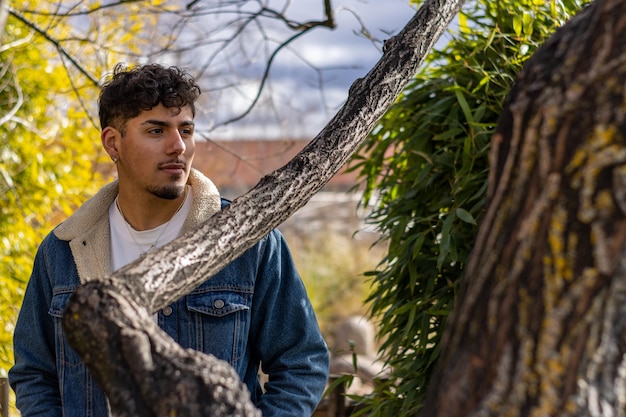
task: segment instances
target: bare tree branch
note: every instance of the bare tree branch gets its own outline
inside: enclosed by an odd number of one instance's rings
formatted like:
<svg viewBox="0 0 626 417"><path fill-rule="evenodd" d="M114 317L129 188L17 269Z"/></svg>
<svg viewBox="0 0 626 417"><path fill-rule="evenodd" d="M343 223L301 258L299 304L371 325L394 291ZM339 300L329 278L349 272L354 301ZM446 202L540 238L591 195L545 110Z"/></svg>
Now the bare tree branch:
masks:
<svg viewBox="0 0 626 417"><path fill-rule="evenodd" d="M312 27L305 29L289 38L275 49L270 56L261 79L261 81L255 97L251 102L247 109L237 116L227 120L221 124L226 125L233 123L242 119L248 115L256 105L264 89L265 84L268 78L273 62L275 58L281 50L295 40L309 31Z"/></svg>
<svg viewBox="0 0 626 417"><path fill-rule="evenodd" d="M169 30L159 35L157 43L152 36L151 41L141 52L140 56L122 43L98 44L98 49L104 53L117 57L115 61L127 59L132 61L157 60L166 57L181 57L190 50L204 50L202 54L195 53L194 73L201 79L210 68L213 73L225 62L224 57L226 48L239 38L252 22L260 28L250 33L264 33L262 27L270 22L279 22L295 35L281 34L279 39L263 38L266 46L277 42L277 46L268 48L262 74L255 78L256 90L254 96L244 110L235 115L231 115L218 125L227 125L246 118L257 105L266 88L272 67L277 57L285 48L310 30L320 27L335 29L335 19L331 0L320 0L324 15L322 19L294 20L288 16L289 2L284 5L282 10L271 8L261 2L246 0L234 2L206 2L200 1L173 3L165 6L152 4L143 0L120 0L104 4L81 1L70 4L58 2L56 10L48 11L35 8L10 9L11 14L52 45L66 62L67 74L70 79L76 78L73 69L86 78L94 87L98 86L100 74L96 76L90 68L94 64L82 61L81 55L73 52L74 45L96 45L96 38L88 35L59 39L51 29L61 22L70 22L77 18L110 16L111 11L118 10L122 14L128 6L136 7L141 6L140 13L147 16L158 16L160 26L167 26ZM235 17L220 20L228 22L220 24L216 29L200 25L202 31L195 42L190 37L190 30L199 20L208 15ZM248 11L244 6L258 4L258 10ZM234 30L228 38L219 37L220 31L227 33ZM48 29L41 25L42 19L49 19ZM205 62L198 62L197 56L202 56ZM214 63L218 56L220 64L216 67ZM231 88L242 82L231 82ZM363 34L367 32L360 21ZM228 88L228 84L217 89ZM72 25L75 30L81 26ZM245 49L236 47L240 52ZM88 27L97 27L97 24Z"/></svg>
<svg viewBox="0 0 626 417"><path fill-rule="evenodd" d="M1 43L1 39L3 38L5 30L6 23L8 15L9 6L8 5L8 0L0 0L0 45Z"/></svg>
<svg viewBox="0 0 626 417"><path fill-rule="evenodd" d="M62 56L66 59L95 86L99 86L99 81L96 79L81 65L77 61L57 40L53 39L47 31L39 27L33 22L26 18L20 13L11 7L8 12L13 16L32 29L53 45L59 53Z"/></svg>

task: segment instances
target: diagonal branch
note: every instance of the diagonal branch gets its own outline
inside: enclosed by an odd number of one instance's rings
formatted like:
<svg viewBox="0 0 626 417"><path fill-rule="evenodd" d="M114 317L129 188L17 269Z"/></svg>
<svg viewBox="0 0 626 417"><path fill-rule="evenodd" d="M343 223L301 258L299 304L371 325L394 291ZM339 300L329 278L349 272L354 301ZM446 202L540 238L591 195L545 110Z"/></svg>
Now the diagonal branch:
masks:
<svg viewBox="0 0 626 417"><path fill-rule="evenodd" d="M393 103L418 68L425 56L460 8L462 0L431 0L424 3L414 17L400 33L387 41L384 54L376 65L364 78L356 80L351 87L346 103L320 133L284 167L266 176L249 192L233 201L227 209L217 214L197 230L184 236L115 273L112 277L117 278L135 294L142 297L141 303L150 311L156 311L189 292L257 242L272 229L280 224L300 208L335 175L367 136L375 124ZM180 276L195 278L187 280L176 279Z"/></svg>

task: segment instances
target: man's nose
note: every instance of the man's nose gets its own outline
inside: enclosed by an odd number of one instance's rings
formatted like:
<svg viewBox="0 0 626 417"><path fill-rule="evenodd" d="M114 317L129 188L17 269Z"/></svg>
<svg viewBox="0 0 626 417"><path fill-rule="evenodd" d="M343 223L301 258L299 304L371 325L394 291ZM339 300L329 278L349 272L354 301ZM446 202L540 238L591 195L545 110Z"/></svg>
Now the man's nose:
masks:
<svg viewBox="0 0 626 417"><path fill-rule="evenodd" d="M169 148L169 153L173 153L179 155L185 152L186 148L186 145L182 137L182 136L178 130L174 130L170 138L169 144L170 150Z"/></svg>

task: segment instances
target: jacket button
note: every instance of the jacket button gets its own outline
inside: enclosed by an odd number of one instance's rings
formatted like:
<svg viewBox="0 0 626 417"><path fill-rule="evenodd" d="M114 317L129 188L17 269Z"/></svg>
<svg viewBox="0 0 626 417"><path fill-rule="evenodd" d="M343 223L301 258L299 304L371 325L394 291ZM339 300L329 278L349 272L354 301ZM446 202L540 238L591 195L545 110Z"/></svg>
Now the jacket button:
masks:
<svg viewBox="0 0 626 417"><path fill-rule="evenodd" d="M215 308L220 309L224 307L225 303L223 300L219 299L215 301L213 305Z"/></svg>
<svg viewBox="0 0 626 417"><path fill-rule="evenodd" d="M168 306L164 308L163 307L162 311L165 316L169 316L171 315L173 311L172 307Z"/></svg>

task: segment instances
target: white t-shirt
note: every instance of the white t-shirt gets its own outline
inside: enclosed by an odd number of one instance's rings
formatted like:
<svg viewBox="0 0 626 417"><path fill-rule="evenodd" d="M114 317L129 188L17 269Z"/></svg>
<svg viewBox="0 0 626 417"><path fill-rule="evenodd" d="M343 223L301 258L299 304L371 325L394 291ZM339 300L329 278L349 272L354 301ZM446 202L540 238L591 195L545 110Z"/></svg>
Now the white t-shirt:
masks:
<svg viewBox="0 0 626 417"><path fill-rule="evenodd" d="M161 247L173 240L179 236L190 209L192 200L192 189L188 185L186 197L182 205L169 221L153 229L142 231L137 231L128 224L116 204L117 199L109 206L109 214L111 241L111 272L115 271L132 262L139 258L141 255L150 250L153 245L157 248Z"/></svg>

